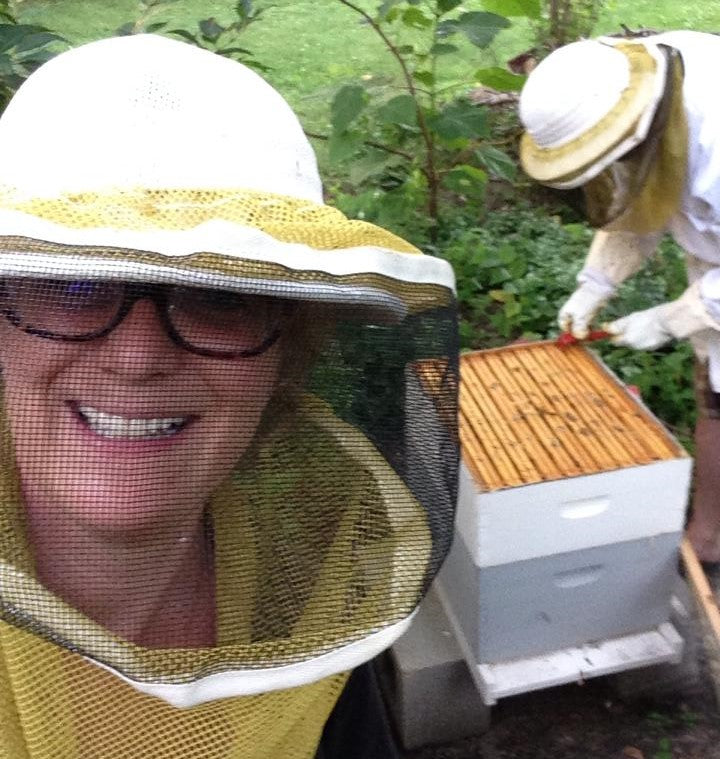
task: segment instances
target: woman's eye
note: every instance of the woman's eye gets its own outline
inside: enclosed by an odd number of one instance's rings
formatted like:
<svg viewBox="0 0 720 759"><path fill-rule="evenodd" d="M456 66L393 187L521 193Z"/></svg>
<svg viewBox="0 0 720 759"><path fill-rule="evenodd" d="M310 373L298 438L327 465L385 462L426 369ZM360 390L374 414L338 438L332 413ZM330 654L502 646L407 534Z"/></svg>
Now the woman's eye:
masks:
<svg viewBox="0 0 720 759"><path fill-rule="evenodd" d="M209 297L207 301L208 306L216 310L228 311L233 310L246 310L249 306L248 298L235 294L222 292L212 297Z"/></svg>
<svg viewBox="0 0 720 759"><path fill-rule="evenodd" d="M43 300L47 303L65 309L83 309L97 307L106 303L112 299L111 287L102 282L86 281L79 280L75 281L48 281L35 293L35 297Z"/></svg>
<svg viewBox="0 0 720 759"><path fill-rule="evenodd" d="M208 290L206 291L199 290L195 291L186 291L180 294L181 301L193 308L205 311L227 312L234 311L244 311L251 307L251 303L252 299L247 296L241 294L217 290L219 291Z"/></svg>
<svg viewBox="0 0 720 759"><path fill-rule="evenodd" d="M62 283L62 289L67 295L74 296L91 296L97 293L101 287L98 283L87 281L76 281L72 282Z"/></svg>

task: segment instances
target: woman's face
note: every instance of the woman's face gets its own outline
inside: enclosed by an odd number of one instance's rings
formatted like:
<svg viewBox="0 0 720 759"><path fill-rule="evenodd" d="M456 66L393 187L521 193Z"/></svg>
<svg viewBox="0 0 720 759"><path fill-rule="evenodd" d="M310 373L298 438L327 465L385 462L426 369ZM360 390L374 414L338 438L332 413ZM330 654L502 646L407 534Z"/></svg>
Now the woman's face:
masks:
<svg viewBox="0 0 720 759"><path fill-rule="evenodd" d="M120 535L160 529L176 531L179 538L195 527L209 496L228 475L251 443L276 382L280 350L277 343L258 356L238 359L219 359L194 354L173 343L161 323L155 304L145 299L137 301L121 324L106 337L84 342L61 342L30 335L0 317L0 362L3 371L4 393L27 510L34 527L66 523Z"/></svg>

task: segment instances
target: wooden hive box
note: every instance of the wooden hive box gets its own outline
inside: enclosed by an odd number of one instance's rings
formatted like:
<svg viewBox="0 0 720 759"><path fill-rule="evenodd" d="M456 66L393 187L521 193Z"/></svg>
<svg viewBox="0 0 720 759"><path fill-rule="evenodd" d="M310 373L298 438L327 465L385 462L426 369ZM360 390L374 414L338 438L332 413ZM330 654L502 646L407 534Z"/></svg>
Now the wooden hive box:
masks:
<svg viewBox="0 0 720 759"><path fill-rule="evenodd" d="M453 547L437 584L471 658L478 663L492 663L532 656L657 627L667 622L691 474L691 459L646 407L620 384L596 356L581 346L559 347L551 342L536 342L465 354L461 360L460 430L462 455L456 531Z"/></svg>

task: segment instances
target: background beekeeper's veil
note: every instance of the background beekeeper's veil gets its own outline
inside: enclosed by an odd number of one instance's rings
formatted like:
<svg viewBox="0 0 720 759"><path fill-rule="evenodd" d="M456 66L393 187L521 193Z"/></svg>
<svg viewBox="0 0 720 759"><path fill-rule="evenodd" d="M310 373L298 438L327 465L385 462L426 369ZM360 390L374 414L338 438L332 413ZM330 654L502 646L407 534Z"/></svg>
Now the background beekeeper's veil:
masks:
<svg viewBox="0 0 720 759"><path fill-rule="evenodd" d="M358 665L399 636L445 555L451 529L456 473L456 341L452 274L449 266L379 228L351 220L324 204L313 153L288 105L263 80L243 66L182 43L148 35L94 42L53 59L24 83L0 122L0 267L3 320L32 347L20 368L4 365L6 403L0 524L0 618L24 640L41 639L110 669L138 689L182 706L309 683ZM152 517L164 531L178 514L167 501L193 473L173 454L202 427L204 408L183 384L146 404L142 381L131 394L94 367L93 356L131 324L126 320L106 337L65 342L56 335L96 333L99 317L84 331L52 310L58 302L67 310L81 296L125 282L162 284L173 326L189 342L214 349L183 323L183 307L202 308L184 288L201 287L259 296L268 312L243 349L271 338L279 360L273 372L252 372L269 353L236 358L242 389L224 388L229 398L225 420L257 414L244 438L223 427L215 448L228 438L239 452L226 475L209 490L202 517L214 595L214 645L146 644L132 633L135 588L126 589L127 613L115 630L75 603L39 566L43 530L68 530L106 530L109 544L142 533L152 503L166 504ZM34 385L32 403L24 403L23 371L33 378L39 370L34 351L71 350L76 357L64 368L44 380L54 396L46 400ZM64 563L96 583L98 572L113 573L97 556L74 555ZM28 525L26 500L58 492L63 507L47 502ZM177 625L174 608L197 601L189 596L165 610L163 598L153 599L155 617ZM121 495L107 485L124 465L135 474ZM163 547L139 553L136 559L163 572ZM144 469L134 458L145 443L149 462ZM78 367L85 367L85 388L77 388ZM43 426L47 405L58 424ZM204 456L203 440L198 438L195 458ZM54 444L67 428L67 444ZM247 323L258 317L248 305ZM33 473L49 486L36 487ZM176 367L160 368L171 378Z"/></svg>

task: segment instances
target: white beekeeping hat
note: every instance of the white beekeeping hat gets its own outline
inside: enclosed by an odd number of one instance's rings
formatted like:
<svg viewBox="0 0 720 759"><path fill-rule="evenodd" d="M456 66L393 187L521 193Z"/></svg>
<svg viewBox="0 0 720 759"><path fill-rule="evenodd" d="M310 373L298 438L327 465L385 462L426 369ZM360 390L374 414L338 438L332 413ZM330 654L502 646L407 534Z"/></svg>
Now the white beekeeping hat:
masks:
<svg viewBox="0 0 720 759"><path fill-rule="evenodd" d="M523 167L528 175L542 183L561 188L570 188L582 185L644 140L664 91L667 65L663 52L651 42L603 38L596 40L584 40L569 44L551 53L529 76L520 98L520 117L526 131L521 140L520 155Z"/></svg>

